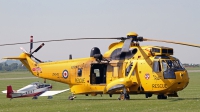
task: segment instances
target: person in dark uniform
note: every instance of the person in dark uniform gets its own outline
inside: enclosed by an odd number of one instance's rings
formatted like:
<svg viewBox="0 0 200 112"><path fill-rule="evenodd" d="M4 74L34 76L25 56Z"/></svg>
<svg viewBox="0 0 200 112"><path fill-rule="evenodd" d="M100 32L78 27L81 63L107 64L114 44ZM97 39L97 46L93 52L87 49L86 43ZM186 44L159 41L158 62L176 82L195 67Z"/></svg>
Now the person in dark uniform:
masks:
<svg viewBox="0 0 200 112"><path fill-rule="evenodd" d="M96 84L96 73L92 73L92 79L91 77L92 81L91 80L92 83L90 84Z"/></svg>

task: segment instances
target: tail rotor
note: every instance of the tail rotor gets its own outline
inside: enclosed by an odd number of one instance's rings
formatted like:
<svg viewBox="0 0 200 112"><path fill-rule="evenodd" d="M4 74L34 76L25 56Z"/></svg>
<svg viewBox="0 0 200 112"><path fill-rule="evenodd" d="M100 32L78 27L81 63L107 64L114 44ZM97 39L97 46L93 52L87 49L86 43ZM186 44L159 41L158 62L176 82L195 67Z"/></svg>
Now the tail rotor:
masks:
<svg viewBox="0 0 200 112"><path fill-rule="evenodd" d="M41 49L45 44L43 43L36 49L32 52L33 46L33 36L30 36L30 57L32 57L37 61L41 63L43 61L40 60L34 56L33 57L33 53L34 53ZM25 52L27 53L28 52L23 49L23 48L19 48L21 49Z"/></svg>
<svg viewBox="0 0 200 112"><path fill-rule="evenodd" d="M31 55L39 50L46 44L42 43L38 48L34 50L32 53L30 53ZM31 50L31 49L30 50ZM31 51L30 52L31 52Z"/></svg>

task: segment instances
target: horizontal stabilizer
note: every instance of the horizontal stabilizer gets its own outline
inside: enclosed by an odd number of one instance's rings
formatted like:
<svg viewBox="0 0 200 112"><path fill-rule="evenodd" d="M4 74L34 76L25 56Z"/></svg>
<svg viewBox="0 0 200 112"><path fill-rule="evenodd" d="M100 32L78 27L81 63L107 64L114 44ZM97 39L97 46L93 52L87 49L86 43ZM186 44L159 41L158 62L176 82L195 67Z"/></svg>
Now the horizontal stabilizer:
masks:
<svg viewBox="0 0 200 112"><path fill-rule="evenodd" d="M51 96L64 92L70 90L68 89L64 89L66 90L54 91L47 91L43 93L40 95L38 96Z"/></svg>
<svg viewBox="0 0 200 112"><path fill-rule="evenodd" d="M27 58L21 57L5 57L2 59L9 59L22 60Z"/></svg>
<svg viewBox="0 0 200 112"><path fill-rule="evenodd" d="M5 91L2 91L2 93L7 93L7 90L3 90Z"/></svg>

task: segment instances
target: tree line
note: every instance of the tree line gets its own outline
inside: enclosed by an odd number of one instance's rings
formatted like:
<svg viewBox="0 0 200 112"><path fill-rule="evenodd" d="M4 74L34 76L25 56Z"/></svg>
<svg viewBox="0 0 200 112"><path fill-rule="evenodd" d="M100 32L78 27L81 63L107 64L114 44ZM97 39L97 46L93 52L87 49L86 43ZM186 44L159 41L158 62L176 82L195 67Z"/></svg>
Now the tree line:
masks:
<svg viewBox="0 0 200 112"><path fill-rule="evenodd" d="M20 71L27 70L27 69L21 62L20 64L16 63L8 64L5 62L4 63L0 63L0 71Z"/></svg>
<svg viewBox="0 0 200 112"><path fill-rule="evenodd" d="M6 62L2 62L4 63L0 63L0 71L25 71L28 69L21 63L13 63L9 64ZM183 64L184 67L200 67L200 64Z"/></svg>

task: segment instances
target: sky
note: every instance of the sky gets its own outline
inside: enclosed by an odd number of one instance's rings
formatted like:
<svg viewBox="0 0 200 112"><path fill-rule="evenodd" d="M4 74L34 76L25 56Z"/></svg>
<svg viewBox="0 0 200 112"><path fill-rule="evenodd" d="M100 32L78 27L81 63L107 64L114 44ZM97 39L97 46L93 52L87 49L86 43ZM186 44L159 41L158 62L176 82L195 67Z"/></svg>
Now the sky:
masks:
<svg viewBox="0 0 200 112"><path fill-rule="evenodd" d="M76 38L88 38L125 37L128 32L136 32L140 36L147 38L166 40L181 42L191 43L200 45L200 0L123 0L50 0L0 0L0 44L14 43L19 42L26 42L30 41L30 36L34 36L34 41L57 39ZM108 50L108 46L113 42L117 42L119 40L83 40L79 41L69 41L45 43L44 47L33 55L41 60L49 60L54 61L65 60L69 58L69 54L72 54L72 58L81 58L90 56L90 50L94 47L99 47L103 55ZM178 58L183 63L191 63L200 64L200 48L191 47L166 43L154 42L141 42L140 45L152 45L169 47L174 48L174 56ZM19 56L22 51L18 48L21 47L29 51L30 47L29 43L24 45L4 46L0 46L0 58L11 56ZM36 49L41 43L37 43L32 46Z"/></svg>

